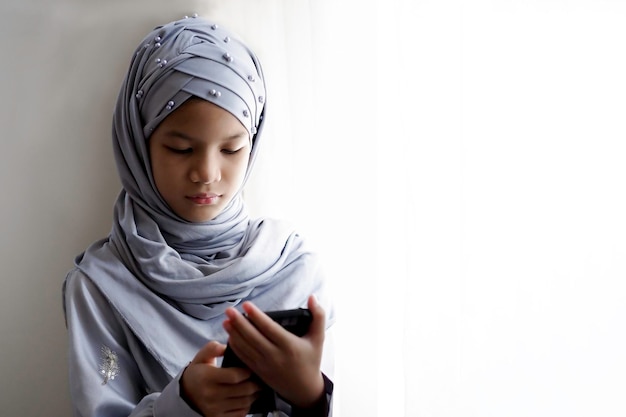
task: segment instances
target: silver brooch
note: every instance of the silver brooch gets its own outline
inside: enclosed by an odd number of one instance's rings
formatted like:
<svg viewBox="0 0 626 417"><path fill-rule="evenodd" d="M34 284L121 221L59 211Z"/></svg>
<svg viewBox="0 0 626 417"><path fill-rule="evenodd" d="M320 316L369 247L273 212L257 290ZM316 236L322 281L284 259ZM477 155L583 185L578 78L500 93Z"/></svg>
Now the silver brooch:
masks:
<svg viewBox="0 0 626 417"><path fill-rule="evenodd" d="M110 380L114 380L119 374L119 369L118 358L117 354L108 347L103 345L101 348L101 361L99 370L100 374L104 377L102 385L106 385Z"/></svg>

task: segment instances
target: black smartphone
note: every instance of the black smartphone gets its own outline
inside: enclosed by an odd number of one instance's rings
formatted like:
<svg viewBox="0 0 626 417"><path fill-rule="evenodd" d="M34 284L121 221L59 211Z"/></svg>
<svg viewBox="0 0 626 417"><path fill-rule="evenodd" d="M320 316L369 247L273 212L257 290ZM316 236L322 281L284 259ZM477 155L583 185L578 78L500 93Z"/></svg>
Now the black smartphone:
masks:
<svg viewBox="0 0 626 417"><path fill-rule="evenodd" d="M293 334L299 337L305 335L308 331L312 320L312 316L309 309L299 308L298 309L274 311L265 312L269 317ZM259 397L251 406L248 414L263 413L268 413L276 410L275 395L274 391L255 375L256 380L261 386L261 392ZM235 367L248 368L236 355L228 344L222 362L222 367Z"/></svg>

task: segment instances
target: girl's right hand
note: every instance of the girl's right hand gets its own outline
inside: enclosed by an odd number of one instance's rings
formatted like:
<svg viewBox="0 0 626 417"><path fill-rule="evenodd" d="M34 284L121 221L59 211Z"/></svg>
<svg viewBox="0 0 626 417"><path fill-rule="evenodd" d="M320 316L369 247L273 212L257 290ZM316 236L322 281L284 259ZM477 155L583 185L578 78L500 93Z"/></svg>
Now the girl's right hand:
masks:
<svg viewBox="0 0 626 417"><path fill-rule="evenodd" d="M181 378L181 395L189 405L205 417L241 417L246 416L260 389L258 385L250 379L252 374L249 370L240 368L220 368L216 366L216 358L223 356L226 346L216 342L209 342L198 352L193 360L184 371Z"/></svg>

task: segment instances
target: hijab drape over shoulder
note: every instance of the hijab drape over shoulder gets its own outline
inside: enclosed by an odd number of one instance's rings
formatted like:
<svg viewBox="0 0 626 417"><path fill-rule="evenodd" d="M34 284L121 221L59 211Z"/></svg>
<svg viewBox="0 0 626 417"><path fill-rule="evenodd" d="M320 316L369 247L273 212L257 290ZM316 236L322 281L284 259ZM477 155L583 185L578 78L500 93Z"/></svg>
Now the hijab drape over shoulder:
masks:
<svg viewBox="0 0 626 417"><path fill-rule="evenodd" d="M148 148L149 137L157 125L189 98L196 97L212 102L234 115L250 133L252 148L246 178L256 157L262 132L265 101L265 81L258 58L236 36L216 24L200 18L186 18L154 29L137 48L118 97L113 120L113 142L115 159L123 188L115 204L113 226L109 237L95 243L76 259L77 269L93 281L138 337L164 366L175 374L176 355L186 348L192 353L208 339L225 341L226 335L221 325L225 308L249 300L266 310L303 307L309 294L316 294L330 316L332 312L324 293L322 275L315 255L308 250L300 236L283 223L267 219L251 220L247 215L240 192L215 219L202 223L191 223L177 216L160 196L152 176Z"/></svg>

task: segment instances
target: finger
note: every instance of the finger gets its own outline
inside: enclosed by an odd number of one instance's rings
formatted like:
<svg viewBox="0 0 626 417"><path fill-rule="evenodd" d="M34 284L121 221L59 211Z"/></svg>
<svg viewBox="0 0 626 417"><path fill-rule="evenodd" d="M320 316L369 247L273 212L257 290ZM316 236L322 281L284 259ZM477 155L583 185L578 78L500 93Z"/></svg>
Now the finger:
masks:
<svg viewBox="0 0 626 417"><path fill-rule="evenodd" d="M204 415L208 415L215 416L213 415L228 416L246 416L249 409L255 398L251 396L246 398L235 398L221 399L215 402L215 399L207 401L202 408L204 411Z"/></svg>
<svg viewBox="0 0 626 417"><path fill-rule="evenodd" d="M249 379L242 382L226 387L227 386L222 387L227 391L226 398L242 399L254 396L261 391L261 387L255 382Z"/></svg>
<svg viewBox="0 0 626 417"><path fill-rule="evenodd" d="M311 295L308 300L308 307L311 312L312 316L312 321L308 332L305 337L321 344L323 343L325 335L326 314L323 308L319 303L317 299L314 295Z"/></svg>
<svg viewBox="0 0 626 417"><path fill-rule="evenodd" d="M226 399L224 405L224 410L232 412L239 412L244 411L243 415L246 416L253 402L260 396L257 392L252 395Z"/></svg>
<svg viewBox="0 0 626 417"><path fill-rule="evenodd" d="M223 355L226 348L226 346L215 341L211 341L201 348L198 352L194 358L191 363L196 364L204 363L206 364L215 365L216 361L215 359Z"/></svg>
<svg viewBox="0 0 626 417"><path fill-rule="evenodd" d="M227 313L230 318L223 324L229 335L229 344L231 348L243 363L253 372L258 374L268 358L275 357L280 354L279 348L276 346L262 334L244 317L239 313L231 312Z"/></svg>
<svg viewBox="0 0 626 417"><path fill-rule="evenodd" d="M249 302L244 302L243 307L247 314L249 319L263 336L273 343L276 346L282 346L287 343L289 338L293 336L266 314L253 304Z"/></svg>
<svg viewBox="0 0 626 417"><path fill-rule="evenodd" d="M239 409L226 412L222 415L225 417L244 417L248 415L247 411L249 410L249 406L248 408L239 408Z"/></svg>
<svg viewBox="0 0 626 417"><path fill-rule="evenodd" d="M228 309L226 312L228 319L225 324L225 328L230 335L229 343L237 345L242 343L255 347L260 351L270 350L274 348L272 342L262 333L263 329L256 328L256 323L253 323L248 313L248 319L234 309ZM265 314L256 309L260 314L265 315ZM272 320L266 316L268 320ZM275 322L274 324L280 328ZM244 310L246 307L244 304ZM251 303L243 303L247 304Z"/></svg>
<svg viewBox="0 0 626 417"><path fill-rule="evenodd" d="M226 346L215 341L213 341L208 343L202 348L198 352L190 364L190 366L201 365L208 365L213 368L209 371L213 376L210 378L215 378L216 382L224 384L237 384L250 378L252 372L247 369L237 368L216 368L216 357L223 356ZM209 370L200 370L199 372L204 373Z"/></svg>
<svg viewBox="0 0 626 417"><path fill-rule="evenodd" d="M216 389L210 394L205 397L206 405L207 409L211 409L215 411L221 410L221 412L248 411L253 401L259 397L260 387L255 383L251 381L247 381L242 383L233 385L218 385ZM208 415L213 415L216 413L212 412Z"/></svg>
<svg viewBox="0 0 626 417"><path fill-rule="evenodd" d="M254 385L249 386L246 390L246 385L242 388L237 389L238 384L254 383L250 380L252 373L250 370L242 368L220 368L204 363L191 363L185 370L183 374L186 381L193 381L192 385L196 386L201 385L218 385L223 389L233 392L233 395L241 395L254 390Z"/></svg>

